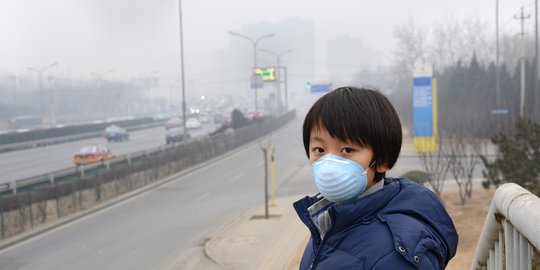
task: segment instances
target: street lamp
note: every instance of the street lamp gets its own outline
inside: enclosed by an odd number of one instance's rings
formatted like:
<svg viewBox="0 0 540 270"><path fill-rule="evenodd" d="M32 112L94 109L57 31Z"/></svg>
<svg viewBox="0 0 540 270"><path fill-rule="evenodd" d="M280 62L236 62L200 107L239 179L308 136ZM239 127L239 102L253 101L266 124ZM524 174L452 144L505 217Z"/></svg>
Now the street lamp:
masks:
<svg viewBox="0 0 540 270"><path fill-rule="evenodd" d="M182 0L178 0L179 12L179 27L180 49L180 56L181 70L182 104L182 111L183 133L183 140L185 141L187 137L186 122L186 113L185 90L185 84L184 61L183 38L182 12Z"/></svg>
<svg viewBox="0 0 540 270"><path fill-rule="evenodd" d="M114 72L115 70L116 69L111 69L106 72L100 73L95 72L91 72L91 76L92 75L96 77L101 81L102 81L105 76L109 74Z"/></svg>
<svg viewBox="0 0 540 270"><path fill-rule="evenodd" d="M228 31L229 34L249 40L252 44L254 49L254 62L253 69L257 68L257 46L259 42L263 39L273 37L274 35L275 34L270 34L262 36L256 39L251 38L251 37L230 31ZM259 112L258 111L257 92L258 86L256 82L253 84L255 92L254 94L255 96L255 113Z"/></svg>
<svg viewBox="0 0 540 270"><path fill-rule="evenodd" d="M115 72L115 69L111 69L109 70L101 73L95 72L91 72L91 75L95 76L98 80L98 103L102 105L100 106L104 106L106 107L100 110L102 114L103 117L107 117L106 110L104 109L112 107L110 105L111 100L107 99L106 98L104 102L101 101L104 99L103 83L105 76L114 72ZM118 105L118 100L116 101L117 105ZM118 98L118 93L117 96Z"/></svg>
<svg viewBox="0 0 540 270"><path fill-rule="evenodd" d="M150 82L152 81L150 81L153 76L158 74L160 72L157 70L147 75L144 75L143 77L145 88L145 90L149 92L151 83Z"/></svg>
<svg viewBox="0 0 540 270"><path fill-rule="evenodd" d="M280 114L281 112L281 105L282 107L281 100L281 76L280 72L281 64L281 57L285 54L290 53L293 51L290 49L286 50L279 53L276 53L273 51L262 48L258 50L274 55L276 57L277 61L277 80L278 78L277 90L278 110ZM285 78L285 108L287 111L288 107L288 92L287 81ZM284 73L286 79L286 67Z"/></svg>
<svg viewBox="0 0 540 270"><path fill-rule="evenodd" d="M28 70L31 70L37 72L39 81L40 101L40 108L41 116L44 116L44 98L42 84L42 78L43 74L46 70L56 66L59 63L55 62L51 64L40 69L32 67L28 67Z"/></svg>

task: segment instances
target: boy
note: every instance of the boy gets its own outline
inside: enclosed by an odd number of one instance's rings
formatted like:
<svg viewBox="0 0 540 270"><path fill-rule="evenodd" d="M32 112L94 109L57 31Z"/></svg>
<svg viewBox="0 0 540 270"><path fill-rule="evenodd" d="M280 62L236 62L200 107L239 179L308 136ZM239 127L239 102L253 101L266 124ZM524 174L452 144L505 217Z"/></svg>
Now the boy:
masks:
<svg viewBox="0 0 540 270"><path fill-rule="evenodd" d="M335 90L321 97L308 112L303 125L303 143L312 168L314 182L320 193L313 197L306 197L294 203L295 210L311 232L311 238L305 249L299 269L444 269L456 251L458 236L452 221L437 197L430 190L409 180L385 178L385 172L393 167L399 155L402 141L401 125L397 113L387 98L375 89L344 87Z"/></svg>

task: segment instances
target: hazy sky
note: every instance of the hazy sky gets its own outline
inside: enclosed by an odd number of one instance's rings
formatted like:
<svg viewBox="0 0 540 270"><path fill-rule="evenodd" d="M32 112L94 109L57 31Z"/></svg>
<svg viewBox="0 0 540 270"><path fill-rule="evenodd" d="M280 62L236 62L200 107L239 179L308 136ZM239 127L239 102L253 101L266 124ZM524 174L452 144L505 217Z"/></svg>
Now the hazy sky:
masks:
<svg viewBox="0 0 540 270"><path fill-rule="evenodd" d="M0 74L22 75L27 73L27 67L42 67L56 61L60 64L50 72L60 75L68 74L74 77L90 77L91 72L101 73L114 68L115 72L111 76L117 79L126 79L151 73L158 69L161 77L178 77L179 70L178 1L174 0L0 0ZM427 0L391 1L387 0L377 1L343 0L326 1L320 0L276 0L266 1L244 0L183 0L186 71L188 76L200 77L214 69L214 52L228 47L231 38L227 31L240 29L243 25L264 22L277 22L290 18L313 20L314 24L317 57L325 61L326 40L345 35L362 40L365 46L382 51L386 59L391 59L394 46L393 28L411 17L420 24L439 22L450 15L455 17L476 16L494 24L495 0L459 0L439 1ZM534 11L534 0L500 0L500 23L504 32L518 31L519 23L511 17L518 12L522 5L533 16L527 23L528 33L533 34Z"/></svg>

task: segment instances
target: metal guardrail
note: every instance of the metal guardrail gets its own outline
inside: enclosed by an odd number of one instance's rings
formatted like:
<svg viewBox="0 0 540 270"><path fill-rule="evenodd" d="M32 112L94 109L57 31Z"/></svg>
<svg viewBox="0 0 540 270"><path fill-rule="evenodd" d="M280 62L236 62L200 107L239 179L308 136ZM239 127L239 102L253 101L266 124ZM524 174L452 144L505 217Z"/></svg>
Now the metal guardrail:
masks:
<svg viewBox="0 0 540 270"><path fill-rule="evenodd" d="M183 143L172 145L165 145L119 156L112 159L90 164L73 167L49 173L6 183L0 184L0 196L10 194L32 190L50 184L65 182L77 177L91 174L98 169L104 167L108 167L114 164L125 162L129 164L138 160L143 157L145 157L172 147L177 147L185 143L189 143L191 141L187 141Z"/></svg>
<svg viewBox="0 0 540 270"><path fill-rule="evenodd" d="M540 198L518 185L512 183L508 183L499 187L496 191L477 245L476 253L471 266L471 270L490 269L500 270L505 269L517 270L540 269Z"/></svg>

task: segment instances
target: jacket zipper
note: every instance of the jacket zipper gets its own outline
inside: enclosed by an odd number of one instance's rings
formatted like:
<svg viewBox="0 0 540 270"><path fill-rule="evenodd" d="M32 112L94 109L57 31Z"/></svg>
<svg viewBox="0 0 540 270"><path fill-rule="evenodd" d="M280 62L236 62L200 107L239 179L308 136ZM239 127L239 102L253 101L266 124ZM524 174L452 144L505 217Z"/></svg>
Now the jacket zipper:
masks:
<svg viewBox="0 0 540 270"><path fill-rule="evenodd" d="M318 247L314 257L310 265L309 269L315 269L315 268L317 264L317 259L324 244L331 234L331 232L334 226L333 222L331 225L331 226L326 233L324 238L323 238L321 242L319 239L320 239L320 235L317 235L318 239L320 243ZM331 219L333 219L332 216Z"/></svg>

